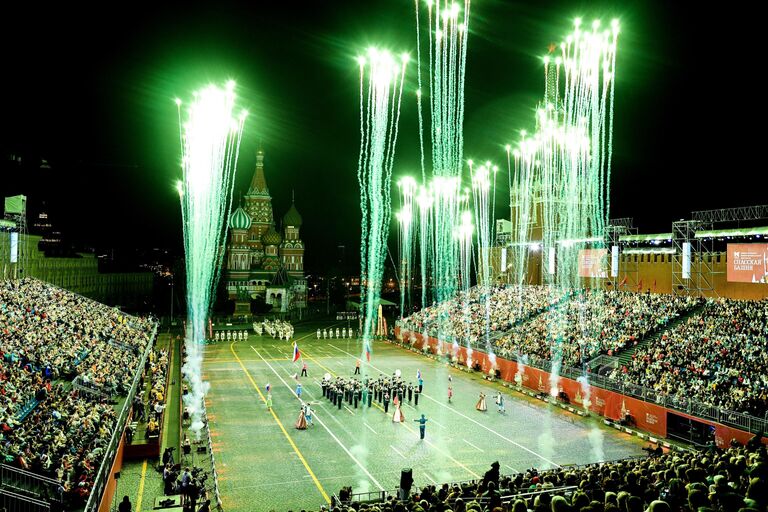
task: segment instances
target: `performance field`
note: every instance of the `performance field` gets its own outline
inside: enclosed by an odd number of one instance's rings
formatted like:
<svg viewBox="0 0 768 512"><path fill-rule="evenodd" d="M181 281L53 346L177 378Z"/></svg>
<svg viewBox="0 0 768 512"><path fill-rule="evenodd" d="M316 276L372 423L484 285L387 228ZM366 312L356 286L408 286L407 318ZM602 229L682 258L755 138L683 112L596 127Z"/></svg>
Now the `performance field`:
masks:
<svg viewBox="0 0 768 512"><path fill-rule="evenodd" d="M399 369L403 380L417 384L417 370L425 381L418 405L404 398L402 423L393 422L393 403L386 414L381 403L351 405L345 402L340 409L324 398L320 382L324 375L352 377L362 348L358 341L351 339L316 340L316 328L331 327L332 323L299 325L292 342L252 335L245 341L223 342L207 347L204 365L204 379L212 384L206 401L224 511L317 509L344 486L351 486L353 493L397 490L402 468L413 468L414 488L430 484L440 484L481 478L492 462L499 461L501 475L518 473L532 467L541 469L644 455L640 440L605 427L599 418L582 418L482 379L480 373L469 373L384 342L374 342L370 363L362 356L361 377L391 376ZM298 381L302 386L301 400L311 403L314 424L302 431L294 428L301 409L296 390ZM418 419L423 413L427 419L425 440L420 440ZM493 397L503 391L506 412L500 413ZM487 412L475 409L480 393L486 394ZM298 342L301 359L293 363L293 340ZM268 410L266 401L268 384L272 395L272 410ZM303 362L307 363L308 377L300 377ZM448 384L453 388L453 398L448 402Z"/></svg>

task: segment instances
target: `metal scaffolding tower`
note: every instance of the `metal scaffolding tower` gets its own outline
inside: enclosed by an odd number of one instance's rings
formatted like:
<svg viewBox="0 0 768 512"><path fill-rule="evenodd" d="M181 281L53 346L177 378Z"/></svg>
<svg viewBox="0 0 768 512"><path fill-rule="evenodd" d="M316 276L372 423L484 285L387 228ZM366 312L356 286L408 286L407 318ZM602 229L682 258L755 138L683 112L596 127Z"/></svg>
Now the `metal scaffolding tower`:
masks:
<svg viewBox="0 0 768 512"><path fill-rule="evenodd" d="M713 241L695 237L696 232L711 229L711 224L698 220L680 220L672 223L672 237L674 252L672 262L672 295L686 295L700 297L710 296L714 294L714 274Z"/></svg>
<svg viewBox="0 0 768 512"><path fill-rule="evenodd" d="M704 223L712 223L735 222L768 219L768 205L752 206L712 210L696 211L692 212L692 219Z"/></svg>
<svg viewBox="0 0 768 512"><path fill-rule="evenodd" d="M630 255L625 255L622 247L620 237L627 235L637 235L638 229L633 226L633 217L624 218L610 219L609 224L605 229L605 241L609 251L609 267L607 284L610 283L610 287L615 290L621 289L623 284L624 289L635 289L638 283L639 277L639 267L637 261ZM616 276L613 276L612 268L614 248L618 248L618 272Z"/></svg>

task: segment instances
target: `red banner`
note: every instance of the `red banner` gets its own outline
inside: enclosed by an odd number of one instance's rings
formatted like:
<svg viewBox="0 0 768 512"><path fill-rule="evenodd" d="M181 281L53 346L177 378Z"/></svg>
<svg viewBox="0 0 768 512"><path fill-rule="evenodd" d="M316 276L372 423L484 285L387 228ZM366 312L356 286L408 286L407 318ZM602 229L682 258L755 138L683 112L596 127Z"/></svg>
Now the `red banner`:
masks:
<svg viewBox="0 0 768 512"><path fill-rule="evenodd" d="M606 278L608 275L608 251L605 247L601 249L583 249L579 251L578 258L578 267L579 277L594 278Z"/></svg>
<svg viewBox="0 0 768 512"><path fill-rule="evenodd" d="M573 407L583 409L587 404L590 411L606 418L617 421L630 417L636 427L660 437L667 437L667 412L688 416L675 410L668 410L664 407L593 386L582 386L579 382L561 376L553 383L549 373L533 367L521 365L520 384L536 392L557 396L564 391ZM692 417L697 420L714 426L716 445L721 448L726 448L732 438L744 444L754 436L750 433L703 419ZM454 348L453 344L441 342L429 336L427 342L431 353L437 353L439 344L441 353L447 355L456 355L458 364L467 365L467 347ZM495 361L495 369L499 370L504 381L517 383L518 366L516 362L497 357ZM394 330L397 338L418 348L423 350L424 344L422 334L404 331L401 333L399 327ZM490 359L485 353L476 350L472 352L472 366L479 363L484 374L488 374L493 368Z"/></svg>
<svg viewBox="0 0 768 512"><path fill-rule="evenodd" d="M727 282L733 282L760 283L768 283L768 244L762 244L753 243L749 244L727 244Z"/></svg>

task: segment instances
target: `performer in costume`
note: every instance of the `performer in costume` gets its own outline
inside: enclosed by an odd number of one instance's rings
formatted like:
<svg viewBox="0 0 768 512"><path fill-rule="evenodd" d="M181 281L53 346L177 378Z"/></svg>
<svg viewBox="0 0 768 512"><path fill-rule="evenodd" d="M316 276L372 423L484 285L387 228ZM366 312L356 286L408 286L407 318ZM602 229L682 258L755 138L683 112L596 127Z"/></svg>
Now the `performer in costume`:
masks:
<svg viewBox="0 0 768 512"><path fill-rule="evenodd" d="M268 410L271 410L273 404L271 392L267 394L266 403Z"/></svg>
<svg viewBox="0 0 768 512"><path fill-rule="evenodd" d="M476 405L476 409L479 411L483 412L487 411L486 399L486 395L485 394L481 392L479 396L479 399Z"/></svg>
<svg viewBox="0 0 768 512"><path fill-rule="evenodd" d="M500 391L496 399L496 402L498 406L498 412L501 413L505 413L505 410L504 399L503 395Z"/></svg>
<svg viewBox="0 0 768 512"><path fill-rule="evenodd" d="M422 414L420 419L416 419L412 421L417 422L419 423L420 437L423 440L425 436L425 431L426 423L428 420L426 419L424 414Z"/></svg>
<svg viewBox="0 0 768 512"><path fill-rule="evenodd" d="M449 385L448 388L448 400L450 404L453 396L453 390L451 385Z"/></svg>
<svg viewBox="0 0 768 512"><path fill-rule="evenodd" d="M393 402L393 403L395 407L392 420L394 422L402 422L404 421L404 417L401 410L400 405L400 401L396 395L393 401Z"/></svg>
<svg viewBox="0 0 768 512"><path fill-rule="evenodd" d="M300 414L295 424L295 428L299 430L303 430L307 428L307 424L304 407L302 406L300 409Z"/></svg>
<svg viewBox="0 0 768 512"><path fill-rule="evenodd" d="M305 414L305 418L308 426L309 425L313 425L311 403L307 403L304 408Z"/></svg>

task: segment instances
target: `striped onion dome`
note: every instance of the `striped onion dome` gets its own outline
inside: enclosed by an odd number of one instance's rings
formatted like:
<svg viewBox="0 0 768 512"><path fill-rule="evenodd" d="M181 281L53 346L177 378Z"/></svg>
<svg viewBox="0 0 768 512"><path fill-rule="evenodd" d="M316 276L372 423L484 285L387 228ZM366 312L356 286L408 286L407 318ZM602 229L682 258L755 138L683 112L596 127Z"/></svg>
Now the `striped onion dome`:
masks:
<svg viewBox="0 0 768 512"><path fill-rule="evenodd" d="M241 208L243 207L238 207L232 214L230 218L230 228L233 229L243 230L247 230L251 227L252 221L251 217Z"/></svg>

